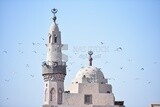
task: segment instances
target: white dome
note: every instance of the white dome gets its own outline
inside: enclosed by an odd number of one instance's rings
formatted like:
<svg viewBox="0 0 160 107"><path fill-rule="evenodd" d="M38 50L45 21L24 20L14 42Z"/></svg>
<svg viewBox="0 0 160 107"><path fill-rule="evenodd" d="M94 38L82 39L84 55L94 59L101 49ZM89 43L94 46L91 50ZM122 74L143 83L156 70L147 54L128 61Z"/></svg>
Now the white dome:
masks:
<svg viewBox="0 0 160 107"><path fill-rule="evenodd" d="M76 83L106 83L107 81L104 76L100 69L96 67L90 66L83 68L80 69L76 75L76 76L73 82Z"/></svg>

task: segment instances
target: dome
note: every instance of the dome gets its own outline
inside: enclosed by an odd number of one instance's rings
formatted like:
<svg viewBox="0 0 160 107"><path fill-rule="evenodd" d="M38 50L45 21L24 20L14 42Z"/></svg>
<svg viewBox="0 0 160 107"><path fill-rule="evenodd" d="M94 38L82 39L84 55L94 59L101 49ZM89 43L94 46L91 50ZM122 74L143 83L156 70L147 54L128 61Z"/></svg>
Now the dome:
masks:
<svg viewBox="0 0 160 107"><path fill-rule="evenodd" d="M87 67L81 68L76 75L76 76L73 82L76 83L106 83L107 81L104 76L100 69L100 68L95 67L91 66L89 66Z"/></svg>

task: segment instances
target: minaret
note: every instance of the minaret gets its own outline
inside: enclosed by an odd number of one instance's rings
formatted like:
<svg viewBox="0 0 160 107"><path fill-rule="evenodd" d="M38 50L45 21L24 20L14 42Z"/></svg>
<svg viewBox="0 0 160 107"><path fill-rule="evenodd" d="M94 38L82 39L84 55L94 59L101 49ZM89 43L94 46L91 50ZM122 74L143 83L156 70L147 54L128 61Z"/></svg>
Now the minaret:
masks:
<svg viewBox="0 0 160 107"><path fill-rule="evenodd" d="M61 46L62 48L61 39L61 32L59 30L58 26L56 22L56 18L55 14L57 13L57 9L55 9L55 8L50 11L54 14L52 15L54 15L52 19L53 19L53 21L52 26L51 24L49 31L48 36L47 51L48 49L47 55L47 59L46 61L42 63L42 75L44 78L44 100L43 107L58 107L58 105L61 105L63 100L62 95L64 91L64 81L66 73L66 62L64 62L62 61L62 57Z"/></svg>

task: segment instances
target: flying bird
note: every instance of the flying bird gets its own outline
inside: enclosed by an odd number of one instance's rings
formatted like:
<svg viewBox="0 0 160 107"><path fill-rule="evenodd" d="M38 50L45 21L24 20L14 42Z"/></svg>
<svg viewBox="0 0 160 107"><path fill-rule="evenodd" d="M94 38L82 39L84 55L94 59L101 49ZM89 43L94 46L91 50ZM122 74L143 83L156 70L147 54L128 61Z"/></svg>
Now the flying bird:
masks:
<svg viewBox="0 0 160 107"><path fill-rule="evenodd" d="M141 68L141 70L144 70L144 68Z"/></svg>
<svg viewBox="0 0 160 107"><path fill-rule="evenodd" d="M121 50L122 52L122 47L118 47L115 51L120 51Z"/></svg>
<svg viewBox="0 0 160 107"><path fill-rule="evenodd" d="M122 50L122 48L120 46L118 49Z"/></svg>
<svg viewBox="0 0 160 107"><path fill-rule="evenodd" d="M18 50L18 52L22 54L23 52L24 51Z"/></svg>
<svg viewBox="0 0 160 107"><path fill-rule="evenodd" d="M23 43L18 43L20 45Z"/></svg>
<svg viewBox="0 0 160 107"><path fill-rule="evenodd" d="M27 69L29 66L29 64L26 64Z"/></svg>
<svg viewBox="0 0 160 107"><path fill-rule="evenodd" d="M29 75L32 77L34 77L34 75Z"/></svg>
<svg viewBox="0 0 160 107"><path fill-rule="evenodd" d="M128 59L129 62L133 61L131 60L133 59Z"/></svg>
<svg viewBox="0 0 160 107"><path fill-rule="evenodd" d="M106 61L105 64L110 62Z"/></svg>
<svg viewBox="0 0 160 107"><path fill-rule="evenodd" d="M11 81L8 79L9 80L4 80L7 82Z"/></svg>
<svg viewBox="0 0 160 107"><path fill-rule="evenodd" d="M123 69L123 67L120 67L120 69Z"/></svg>
<svg viewBox="0 0 160 107"><path fill-rule="evenodd" d="M101 42L101 46L102 45L105 43Z"/></svg>
<svg viewBox="0 0 160 107"><path fill-rule="evenodd" d="M149 80L148 84L152 83L150 82Z"/></svg>
<svg viewBox="0 0 160 107"><path fill-rule="evenodd" d="M34 51L32 52L36 53L38 52Z"/></svg>
<svg viewBox="0 0 160 107"><path fill-rule="evenodd" d="M5 50L2 52L7 53L7 51Z"/></svg>

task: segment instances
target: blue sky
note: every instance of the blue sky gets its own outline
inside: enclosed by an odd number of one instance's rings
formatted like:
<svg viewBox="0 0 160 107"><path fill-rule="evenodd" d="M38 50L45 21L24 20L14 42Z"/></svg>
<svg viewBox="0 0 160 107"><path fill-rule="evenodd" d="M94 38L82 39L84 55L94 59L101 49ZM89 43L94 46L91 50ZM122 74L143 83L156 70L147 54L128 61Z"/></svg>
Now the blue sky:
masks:
<svg viewBox="0 0 160 107"><path fill-rule="evenodd" d="M67 1L63 0L44 0L46 1L38 0L25 0L27 1L19 0L0 0L0 15L1 13L0 22L0 57L1 61L0 68L1 68L0 75L0 107L37 107L42 105L43 93L43 78L41 75L41 64L46 58L46 53L47 51L45 45L47 42L47 35L51 21L52 14L50 10L53 8L58 8L57 18L57 22L62 35L62 41L64 44L68 44L68 50L62 52L68 56L68 70L65 82L65 89L69 85L80 68L88 65L87 50L93 50L94 52L93 66L100 67L106 78L112 78L108 81L112 85L116 100L124 100L126 107L148 107L150 103L160 103L160 92L159 94L160 86L160 42L160 1L156 0L111 0L78 0L80 1L70 0ZM120 46L123 49L117 51Z"/></svg>

